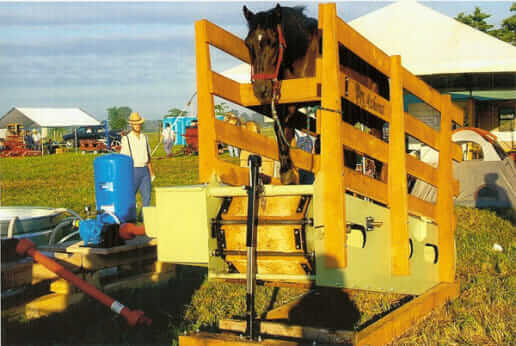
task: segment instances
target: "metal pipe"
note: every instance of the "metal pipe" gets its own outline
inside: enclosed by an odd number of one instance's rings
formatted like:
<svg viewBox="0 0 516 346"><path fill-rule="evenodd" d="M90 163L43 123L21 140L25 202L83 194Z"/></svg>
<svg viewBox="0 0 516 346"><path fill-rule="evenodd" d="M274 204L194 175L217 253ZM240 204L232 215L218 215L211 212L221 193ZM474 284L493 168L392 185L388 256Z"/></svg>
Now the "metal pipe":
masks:
<svg viewBox="0 0 516 346"><path fill-rule="evenodd" d="M279 220L281 219L276 220L258 219L257 224L260 225L313 225L313 219L309 218L310 219L304 218L303 219L293 220ZM212 219L211 223L217 225L242 225L247 224L247 220L244 219L240 220L220 220Z"/></svg>
<svg viewBox="0 0 516 346"><path fill-rule="evenodd" d="M119 233L121 237L125 240L129 240L134 238L137 236L142 235L146 235L145 230L145 226L143 225L137 225L130 223L125 223L120 226Z"/></svg>
<svg viewBox="0 0 516 346"><path fill-rule="evenodd" d="M112 311L123 316L127 321L130 326L135 326L141 324L149 326L152 324L152 320L144 315L144 312L139 310L131 310L119 302L108 296L93 286L89 284L72 273L56 262L35 249L35 244L31 241L27 239L20 239L16 247L16 251L18 255L23 256L27 255L31 257L37 262L43 265L48 269L57 274L57 275L71 283L93 298L105 305L111 308Z"/></svg>
<svg viewBox="0 0 516 346"><path fill-rule="evenodd" d="M249 181L250 185L247 191L248 198L247 227L246 241L247 251L247 275L246 279L247 283L246 304L247 319L246 328L247 334L250 339L254 340L259 329L256 324L255 300L257 263L256 253L257 241L258 210L259 184L259 168L261 165L261 157L256 155L250 155L248 159L248 164L250 177Z"/></svg>

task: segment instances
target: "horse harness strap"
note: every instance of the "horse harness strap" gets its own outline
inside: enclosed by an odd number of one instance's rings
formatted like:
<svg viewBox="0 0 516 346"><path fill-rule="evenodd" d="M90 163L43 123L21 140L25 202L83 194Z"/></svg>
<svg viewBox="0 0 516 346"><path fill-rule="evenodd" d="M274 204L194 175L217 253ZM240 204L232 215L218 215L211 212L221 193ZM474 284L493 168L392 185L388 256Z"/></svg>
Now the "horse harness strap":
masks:
<svg viewBox="0 0 516 346"><path fill-rule="evenodd" d="M269 74L263 73L255 74L253 66L251 64L251 81L253 82L256 80L273 80L274 84L278 83L279 70L283 60L284 50L287 46L280 23L277 26L278 37L279 43L279 52L274 73L267 73ZM274 87L278 87L275 84Z"/></svg>

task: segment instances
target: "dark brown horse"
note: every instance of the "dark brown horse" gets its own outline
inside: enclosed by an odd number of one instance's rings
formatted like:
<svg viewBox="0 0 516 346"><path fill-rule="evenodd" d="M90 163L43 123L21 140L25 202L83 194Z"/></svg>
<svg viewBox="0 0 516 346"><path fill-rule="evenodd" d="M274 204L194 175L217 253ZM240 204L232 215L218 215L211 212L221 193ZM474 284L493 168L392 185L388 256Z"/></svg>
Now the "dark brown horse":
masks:
<svg viewBox="0 0 516 346"><path fill-rule="evenodd" d="M298 173L291 160L289 145L293 137L295 128L302 129L307 128L307 119L305 115L297 110L299 105L293 104L281 104L276 113L273 100L279 99L280 81L293 78L314 77L316 73L316 59L321 52L321 34L318 28L317 21L304 15L302 7L282 7L278 4L274 9L254 14L244 6L243 12L248 24L249 32L245 40L251 59L251 77L254 93L264 106L260 108L260 111L277 119L274 126L278 146L280 165L280 179L282 184L297 184L299 180ZM386 87L388 83L385 78L376 78L375 71L345 48L340 46L339 53L342 71L365 86L382 95L388 94Z"/></svg>

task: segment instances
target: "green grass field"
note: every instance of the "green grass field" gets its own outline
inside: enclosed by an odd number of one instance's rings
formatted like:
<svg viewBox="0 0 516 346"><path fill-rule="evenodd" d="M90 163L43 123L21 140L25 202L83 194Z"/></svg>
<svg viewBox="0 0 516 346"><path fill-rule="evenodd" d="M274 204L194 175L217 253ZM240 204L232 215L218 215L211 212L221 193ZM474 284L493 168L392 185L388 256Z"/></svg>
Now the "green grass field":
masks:
<svg viewBox="0 0 516 346"><path fill-rule="evenodd" d="M199 328L213 329L221 318L243 315L245 308L245 289L243 285L207 282L204 268L179 267L177 277L156 286L117 291L111 295L133 309L141 309L155 321L151 328L129 328L124 320L99 304L88 299L62 313L32 321L2 316L2 344L176 344L179 333ZM491 211L457 207L457 278L461 284L461 294L459 298L431 314L425 321L409 331L395 343L420 345L483 344L516 345L515 317L516 279L515 272L516 228L513 223ZM66 153L45 157L0 159L1 205L65 207L81 212L84 217L83 206L95 204L93 185L93 154ZM153 162L157 176L154 187L197 183L197 156L165 158L161 146L156 153ZM370 321L397 307L402 296L391 294L377 294L362 292L351 298L361 314L353 327L357 331ZM258 287L257 308L259 314L270 307L272 296L276 297L274 306L287 302L303 293L302 289L276 289L269 287ZM492 249L495 242L503 247L503 252L496 252ZM157 144L157 135L150 135L152 149Z"/></svg>

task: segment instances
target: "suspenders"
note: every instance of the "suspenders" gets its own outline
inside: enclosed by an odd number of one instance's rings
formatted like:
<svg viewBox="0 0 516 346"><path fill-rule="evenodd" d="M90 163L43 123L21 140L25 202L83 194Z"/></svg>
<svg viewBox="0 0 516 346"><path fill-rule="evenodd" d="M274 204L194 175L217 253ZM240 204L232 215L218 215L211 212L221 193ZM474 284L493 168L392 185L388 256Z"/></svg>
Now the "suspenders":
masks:
<svg viewBox="0 0 516 346"><path fill-rule="evenodd" d="M144 135L144 137L146 141L146 150L148 155L148 159L150 162L151 156L149 150L148 138ZM128 135L124 136L126 137L130 153L131 158L134 160L133 156L130 142L129 137Z"/></svg>

